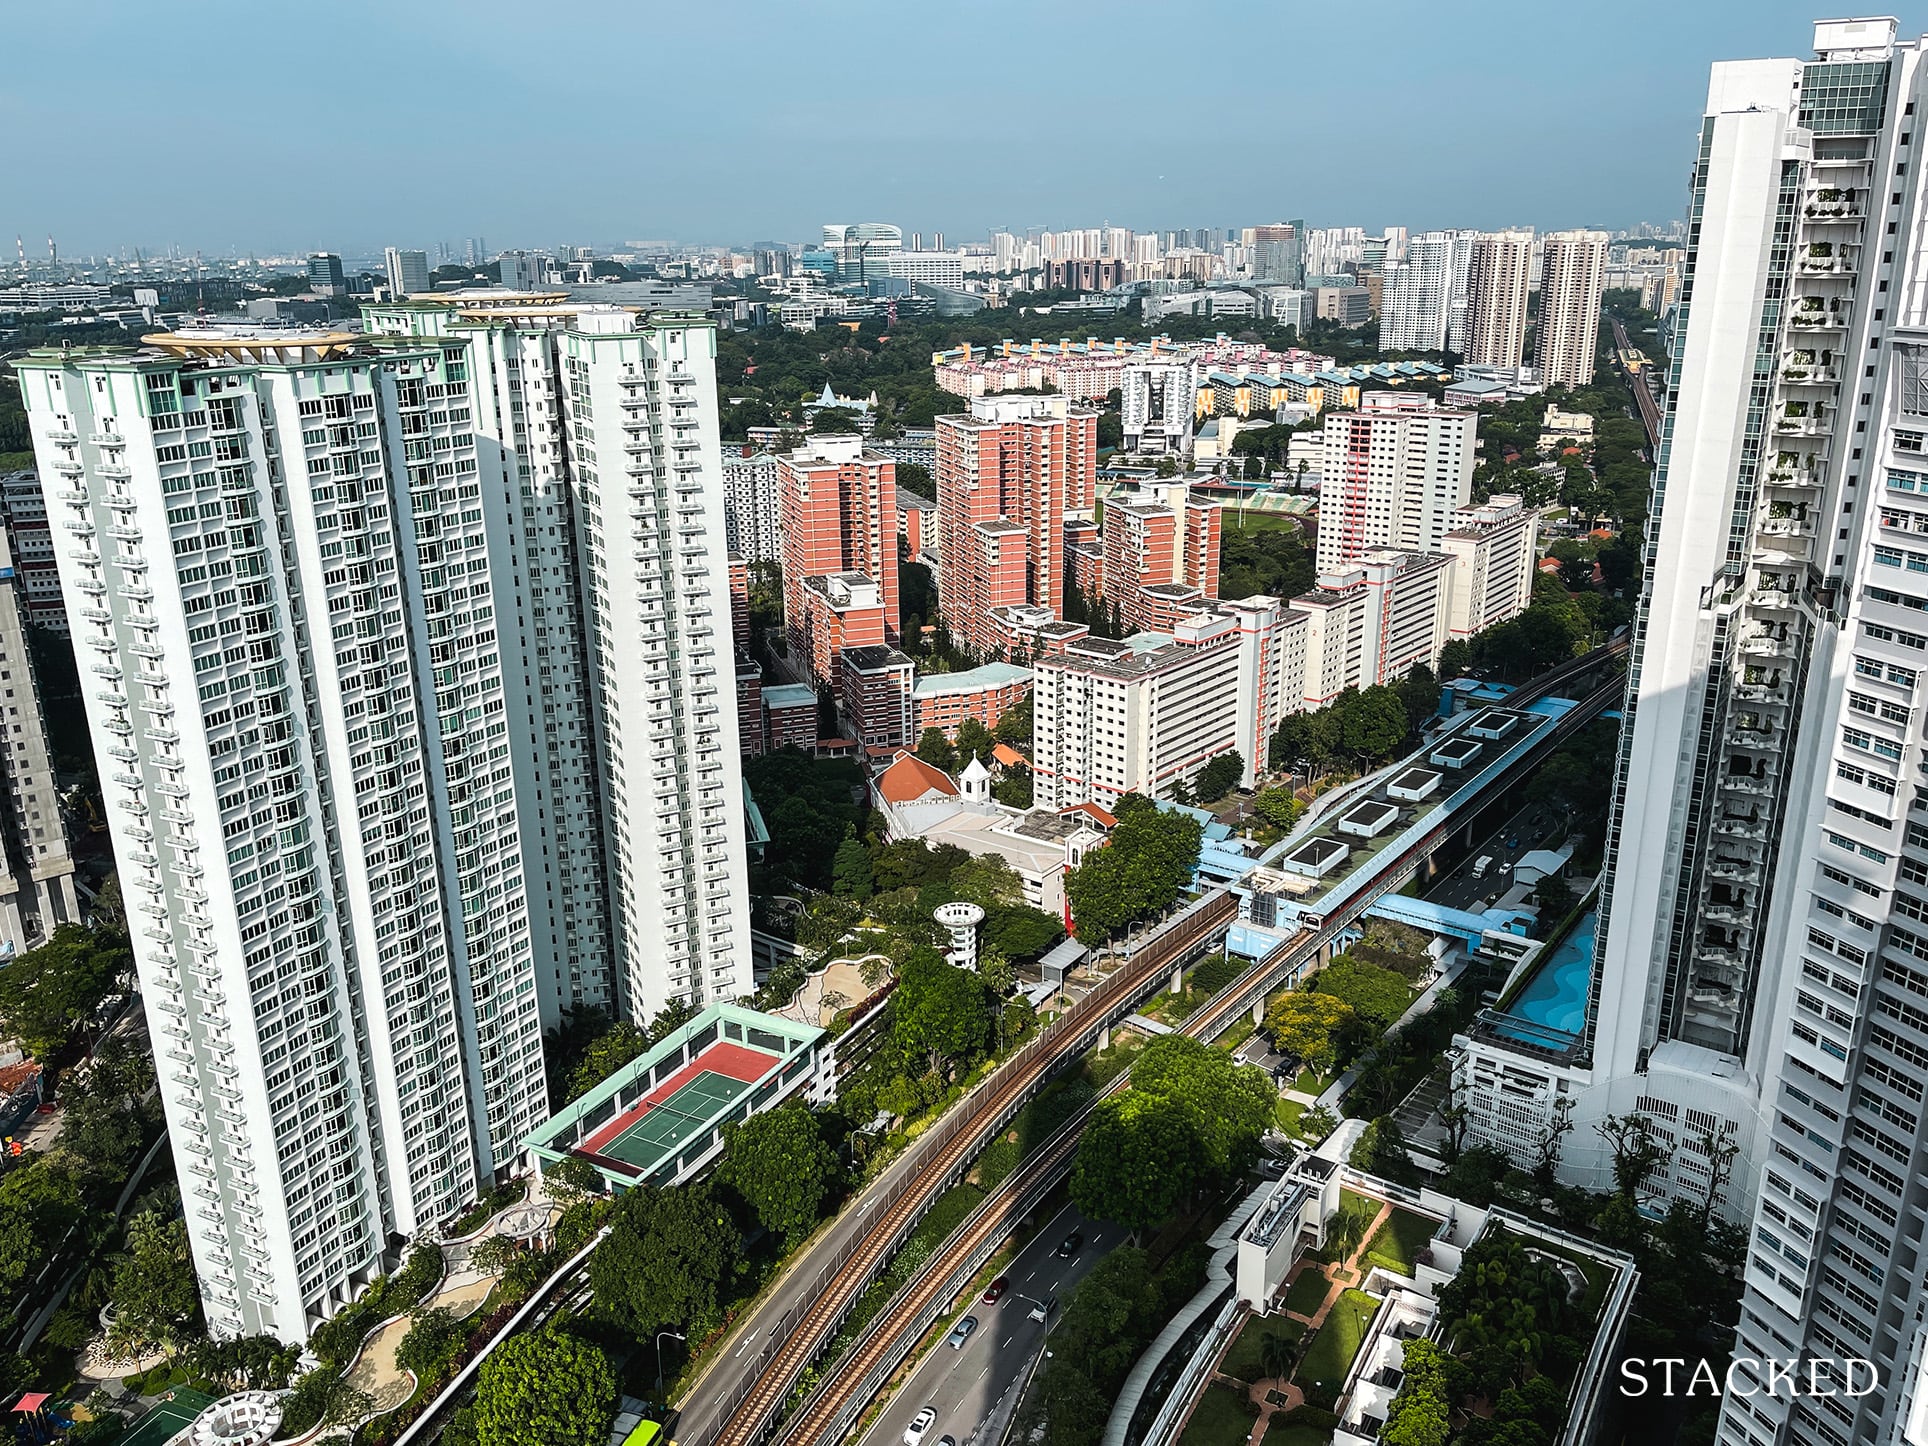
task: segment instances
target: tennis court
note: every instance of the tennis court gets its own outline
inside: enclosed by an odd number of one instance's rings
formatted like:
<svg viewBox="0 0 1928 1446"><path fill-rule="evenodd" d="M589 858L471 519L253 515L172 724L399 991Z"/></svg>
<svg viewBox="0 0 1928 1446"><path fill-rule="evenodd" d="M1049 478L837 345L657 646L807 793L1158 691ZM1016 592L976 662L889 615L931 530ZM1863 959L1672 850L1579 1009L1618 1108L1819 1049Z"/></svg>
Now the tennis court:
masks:
<svg viewBox="0 0 1928 1446"><path fill-rule="evenodd" d="M582 1141L580 1152L604 1157L647 1173L693 1139L706 1138L719 1120L743 1097L746 1085L756 1082L782 1061L776 1055L721 1041L703 1051L698 1057Z"/></svg>
<svg viewBox="0 0 1928 1446"><path fill-rule="evenodd" d="M120 1442L118 1446L162 1446L186 1428L215 1400L212 1396L178 1386L171 1393L171 1399L162 1401L143 1416Z"/></svg>

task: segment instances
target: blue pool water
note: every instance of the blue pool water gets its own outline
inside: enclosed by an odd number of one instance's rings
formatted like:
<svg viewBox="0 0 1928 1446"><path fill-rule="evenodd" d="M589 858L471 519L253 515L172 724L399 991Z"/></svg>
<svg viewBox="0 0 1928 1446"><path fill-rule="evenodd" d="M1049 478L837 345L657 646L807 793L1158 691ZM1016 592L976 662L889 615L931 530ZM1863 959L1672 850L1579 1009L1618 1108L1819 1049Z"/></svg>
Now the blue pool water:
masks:
<svg viewBox="0 0 1928 1446"><path fill-rule="evenodd" d="M1574 928L1539 967L1505 1012L1544 1028L1577 1035L1583 1030L1593 962L1597 912L1588 912L1577 921Z"/></svg>

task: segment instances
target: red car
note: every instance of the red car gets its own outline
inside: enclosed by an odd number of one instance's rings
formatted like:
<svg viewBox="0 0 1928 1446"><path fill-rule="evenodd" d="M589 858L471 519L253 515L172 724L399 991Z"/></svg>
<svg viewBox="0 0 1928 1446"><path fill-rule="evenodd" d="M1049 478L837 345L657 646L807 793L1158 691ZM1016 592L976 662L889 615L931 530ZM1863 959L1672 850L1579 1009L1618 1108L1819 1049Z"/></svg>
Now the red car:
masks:
<svg viewBox="0 0 1928 1446"><path fill-rule="evenodd" d="M988 1305L997 1303L1008 1288L1008 1277L999 1276L989 1284L982 1298L983 1303Z"/></svg>

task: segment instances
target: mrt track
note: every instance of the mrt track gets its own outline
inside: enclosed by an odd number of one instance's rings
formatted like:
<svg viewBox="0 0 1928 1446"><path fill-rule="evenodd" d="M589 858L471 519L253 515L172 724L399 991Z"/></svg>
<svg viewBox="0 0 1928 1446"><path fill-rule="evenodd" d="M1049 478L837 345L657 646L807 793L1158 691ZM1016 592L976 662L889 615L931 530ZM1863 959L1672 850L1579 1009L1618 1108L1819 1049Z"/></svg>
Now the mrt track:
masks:
<svg viewBox="0 0 1928 1446"><path fill-rule="evenodd" d="M958 1276L1008 1233L1041 1192L1068 1168L1093 1100L1025 1161L937 1250L920 1274L901 1288L787 1423L782 1414L796 1384L829 1342L859 1297L932 1203L1062 1062L1077 1055L1154 982L1238 916L1238 895L1225 888L1198 901L1132 953L1127 962L991 1076L990 1086L929 1142L928 1157L896 1187L877 1218L843 1258L827 1269L809 1308L759 1358L716 1432L695 1446L757 1446L779 1429L785 1445L835 1441L927 1327L928 1319L962 1286ZM1179 1032L1201 1039L1214 1039L1289 974L1334 941L1378 899L1395 888L1454 831L1450 818L1416 840L1369 884L1318 921L1286 940L1185 1021ZM1615 676L1568 711L1538 747L1488 786L1509 788L1556 746L1622 698L1624 683ZM1575 660L1520 692L1535 696L1627 649L1624 640ZM1096 1098L1124 1087L1127 1072Z"/></svg>
<svg viewBox="0 0 1928 1446"><path fill-rule="evenodd" d="M809 1306L765 1352L731 1404L722 1426L700 1446L752 1446L776 1426L796 1382L828 1343L863 1291L933 1202L1063 1061L1080 1053L1114 1017L1187 954L1227 926L1237 915L1238 897L1223 890L1194 904L1141 946L1122 965L992 1075L988 1086L967 1104L965 1112L935 1133L916 1169L904 1177L871 1224L842 1259L829 1268ZM1034 1178L1048 1155L1060 1166L1075 1148L1078 1132L1069 1129L1005 1183ZM846 1391L820 1390L786 1433L793 1440L816 1440L810 1422ZM935 1267L958 1252L963 1236L989 1229L1008 1230L1008 1221L973 1218L980 1230L959 1232L931 1263ZM935 1289L943 1273L933 1267L905 1288L913 1296ZM861 1363L843 1363L831 1388L864 1375ZM893 1300L890 1316L918 1306Z"/></svg>

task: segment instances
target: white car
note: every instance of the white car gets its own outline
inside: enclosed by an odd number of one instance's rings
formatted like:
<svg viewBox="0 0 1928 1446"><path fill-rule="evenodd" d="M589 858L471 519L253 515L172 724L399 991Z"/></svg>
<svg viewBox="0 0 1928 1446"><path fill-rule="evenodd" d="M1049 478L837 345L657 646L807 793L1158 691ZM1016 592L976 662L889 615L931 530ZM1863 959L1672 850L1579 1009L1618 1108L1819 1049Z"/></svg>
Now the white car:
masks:
<svg viewBox="0 0 1928 1446"><path fill-rule="evenodd" d="M921 1446L922 1441L935 1422L937 1415L934 1407L927 1406L919 1411L906 1429L903 1436L904 1446Z"/></svg>

